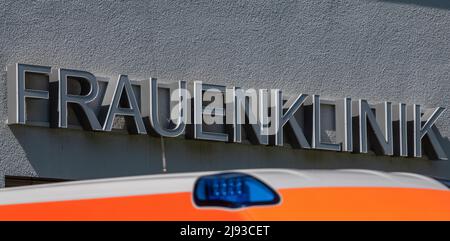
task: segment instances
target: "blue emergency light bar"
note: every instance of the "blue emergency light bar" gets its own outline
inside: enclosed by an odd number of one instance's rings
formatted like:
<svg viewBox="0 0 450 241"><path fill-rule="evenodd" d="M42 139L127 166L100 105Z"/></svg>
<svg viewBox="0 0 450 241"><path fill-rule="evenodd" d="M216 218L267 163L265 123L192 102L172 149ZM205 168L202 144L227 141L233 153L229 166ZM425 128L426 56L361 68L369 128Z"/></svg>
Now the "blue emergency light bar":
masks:
<svg viewBox="0 0 450 241"><path fill-rule="evenodd" d="M276 204L280 202L280 197L272 188L258 179L248 174L231 172L233 173L225 173L200 177L196 182L193 195L195 204L198 206L214 206L232 208L238 208L259 205L265 205Z"/></svg>

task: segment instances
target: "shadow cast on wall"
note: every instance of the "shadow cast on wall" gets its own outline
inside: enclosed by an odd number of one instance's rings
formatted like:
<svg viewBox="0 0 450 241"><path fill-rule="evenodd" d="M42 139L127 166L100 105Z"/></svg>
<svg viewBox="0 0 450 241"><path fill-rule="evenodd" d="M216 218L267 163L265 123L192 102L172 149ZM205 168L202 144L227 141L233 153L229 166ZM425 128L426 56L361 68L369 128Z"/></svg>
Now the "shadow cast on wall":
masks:
<svg viewBox="0 0 450 241"><path fill-rule="evenodd" d="M74 129L57 129L16 125L10 125L11 130L26 154L26 157L38 176L43 177L71 179L86 179L163 173L161 146L161 139L144 135L130 135L122 133L113 133L91 132ZM193 140L186 140L182 138L164 138L168 173L256 168L332 169L354 168L390 171L401 171L450 178L450 166L449 161L435 161L425 158L404 158L374 155L373 153L365 154L356 154L340 152L294 149L287 147L274 147L258 145L238 144ZM443 138L446 142L445 147L450 147L449 138Z"/></svg>
<svg viewBox="0 0 450 241"><path fill-rule="evenodd" d="M435 8L450 9L450 1L446 0L379 0L377 1L394 3L403 4L410 4L422 6L427 7Z"/></svg>
<svg viewBox="0 0 450 241"><path fill-rule="evenodd" d="M10 128L14 135L25 152L28 160L38 176L45 177L72 179L83 179L137 175L162 172L161 159L160 144L156 138L149 139L148 137L144 136L127 135L118 133L108 133L90 132L73 129L55 129L43 127L35 127L16 125L11 125Z"/></svg>

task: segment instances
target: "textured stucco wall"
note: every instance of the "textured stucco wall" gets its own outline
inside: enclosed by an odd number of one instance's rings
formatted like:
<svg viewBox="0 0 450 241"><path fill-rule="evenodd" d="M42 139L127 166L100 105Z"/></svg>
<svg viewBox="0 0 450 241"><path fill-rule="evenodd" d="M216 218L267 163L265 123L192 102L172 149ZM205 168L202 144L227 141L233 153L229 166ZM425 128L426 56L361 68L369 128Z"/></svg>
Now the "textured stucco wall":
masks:
<svg viewBox="0 0 450 241"><path fill-rule="evenodd" d="M326 98L352 97L378 101L386 100L420 104L431 107L440 106L449 108L450 72L450 6L443 1L396 0L384 1L370 0L244 1L93 1L14 0L0 2L0 135L0 179L6 174L21 175L36 175L69 178L86 178L160 172L160 147L158 138L116 134L88 133L75 130L58 130L35 127L11 127L7 126L6 65L17 62L87 70L101 76L114 77L118 74L127 74L135 80L152 76L164 81L199 80L210 83L262 88L280 88L288 94L299 93L319 94ZM169 171L181 171L246 167L349 168L366 168L415 172L450 177L450 166L448 162L423 159L399 158L315 151L294 150L282 148L202 142L174 139L165 141ZM450 136L450 110L439 119L438 127L445 138Z"/></svg>

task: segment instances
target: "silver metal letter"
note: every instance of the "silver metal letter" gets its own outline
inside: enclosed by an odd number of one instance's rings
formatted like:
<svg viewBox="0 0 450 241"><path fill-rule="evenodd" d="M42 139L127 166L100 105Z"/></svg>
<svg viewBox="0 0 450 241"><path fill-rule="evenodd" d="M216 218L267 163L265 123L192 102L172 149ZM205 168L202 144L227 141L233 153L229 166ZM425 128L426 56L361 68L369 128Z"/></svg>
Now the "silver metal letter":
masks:
<svg viewBox="0 0 450 241"><path fill-rule="evenodd" d="M407 123L406 104L402 103L398 103L398 104L393 106L393 128L394 136L393 134L394 148L394 153L395 155L404 157L408 156L408 148Z"/></svg>
<svg viewBox="0 0 450 241"><path fill-rule="evenodd" d="M203 105L203 91L205 89L201 81L194 81L194 92L193 96L194 102L194 121L193 126L194 124L193 138L198 139L218 141L228 142L228 134L224 133L207 132L203 131L203 116L204 112ZM210 88L211 89L216 89L220 90L225 95L225 86L209 85L205 85L206 89ZM221 115L225 114L223 111Z"/></svg>
<svg viewBox="0 0 450 241"><path fill-rule="evenodd" d="M105 95L104 105L109 105L109 107L103 127L103 131L111 131L113 124L114 119L116 115L120 115L130 118L134 119L134 125L129 125L127 120L128 129L130 133L143 134L147 134L142 117L139 110L138 104L129 79L127 75L119 75L118 79L116 83L109 83L108 86L107 92ZM126 96L126 101L130 108L124 108L119 106L119 105L123 92Z"/></svg>
<svg viewBox="0 0 450 241"><path fill-rule="evenodd" d="M55 123L59 128L67 128L68 122L68 104L70 103L77 104L77 113L85 129L100 131L102 128L97 117L92 109L87 105L91 102L95 100L98 94L98 84L95 76L89 72L76 70L66 69L56 69L52 71L51 80L51 84L57 83L58 87L57 107L58 117L57 124ZM81 78L89 83L89 91L84 91L88 94L73 95L68 93L68 77ZM83 92L83 85L82 84L81 92Z"/></svg>
<svg viewBox="0 0 450 241"><path fill-rule="evenodd" d="M289 98L287 102L283 104L282 92L278 91L274 105L275 109L272 113L278 113L278 127L277 131L275 135L275 140L274 145L283 146L283 138L284 140L283 133L284 133L283 128L287 123L290 123L293 133L300 145L309 148L309 144L308 144L300 127L296 121L294 115L300 108L305 101L308 96L304 94L300 94L295 97Z"/></svg>
<svg viewBox="0 0 450 241"><path fill-rule="evenodd" d="M51 68L46 66L41 66L21 64L17 63L17 64L7 66L7 76L8 82L7 86L8 98L8 124L25 124L27 119L26 114L26 105L25 98L45 99L49 99L49 91L39 90L26 89L25 84L25 72L45 74L50 75L51 71Z"/></svg>
<svg viewBox="0 0 450 241"><path fill-rule="evenodd" d="M422 140L427 134L427 136L435 155L435 158L442 160L447 160L448 158L445 153L441 144L437 138L433 127L435 123L445 110L445 108L439 107L432 109L427 109L421 117L421 110L420 105L413 105L409 106L408 115L408 126L412 126L412 132L413 133L407 136L413 139L409 142L410 146L408 150L412 151L411 156L418 157L422 157Z"/></svg>
<svg viewBox="0 0 450 241"><path fill-rule="evenodd" d="M374 148L375 152L379 154L389 155L393 155L393 148L392 125L392 110L390 102L385 102L376 106L376 118L375 116L366 100L360 100L355 103L357 108L353 108L355 113L358 118L358 128L355 128L355 134L359 137L357 142L358 146L355 150L357 152L364 153L368 153L368 127L367 122L369 122L374 137L373 139L375 143L372 143Z"/></svg>
<svg viewBox="0 0 450 241"><path fill-rule="evenodd" d="M264 135L262 129L262 113L264 108L267 108L267 103L263 99L267 100L267 90L260 90L258 95L256 91L252 89L245 91L239 88L234 87L227 90L227 105L226 110L227 124L230 122L229 126L230 130L230 138L232 138L231 142L235 142L240 143L242 138L242 124L244 126L248 139L252 144L256 144L267 145L269 141L268 135Z"/></svg>
<svg viewBox="0 0 450 241"><path fill-rule="evenodd" d="M186 93L186 81L179 81L177 90L179 95L179 112L178 110L179 116L178 121L173 128L169 129L163 128L159 120L158 97L158 82L156 78L151 78L150 80L146 80L142 83L141 88L141 103L142 115L144 118L148 117L149 119L151 131L160 136L171 137L176 137L184 133L186 125L187 98Z"/></svg>
<svg viewBox="0 0 450 241"><path fill-rule="evenodd" d="M343 100L337 101L335 106L336 122L336 139L338 143L341 143L342 151L348 152L352 152L353 150L352 115L352 102L351 98L344 98Z"/></svg>
<svg viewBox="0 0 450 241"><path fill-rule="evenodd" d="M339 151L341 150L341 146L340 144L328 143L323 143L322 144L320 134L321 136L320 117L320 96L318 95L313 95L312 97L313 113L313 121L312 142L312 148L314 149L318 149L334 151Z"/></svg>

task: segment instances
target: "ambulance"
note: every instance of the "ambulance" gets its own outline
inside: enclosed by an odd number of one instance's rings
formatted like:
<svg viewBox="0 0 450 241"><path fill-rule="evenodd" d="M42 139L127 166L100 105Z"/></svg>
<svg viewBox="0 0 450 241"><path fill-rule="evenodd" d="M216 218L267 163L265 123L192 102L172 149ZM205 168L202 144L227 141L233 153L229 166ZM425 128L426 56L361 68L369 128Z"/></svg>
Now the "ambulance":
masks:
<svg viewBox="0 0 450 241"><path fill-rule="evenodd" d="M448 188L448 182L416 174L396 172L391 173L369 170L306 170L284 169L244 169L215 172L201 172L151 175L65 182L22 187L6 188L0 190L0 220L95 220L99 221L112 220L135 220L220 221L251 220L262 221L285 220L450 220L450 192Z"/></svg>

